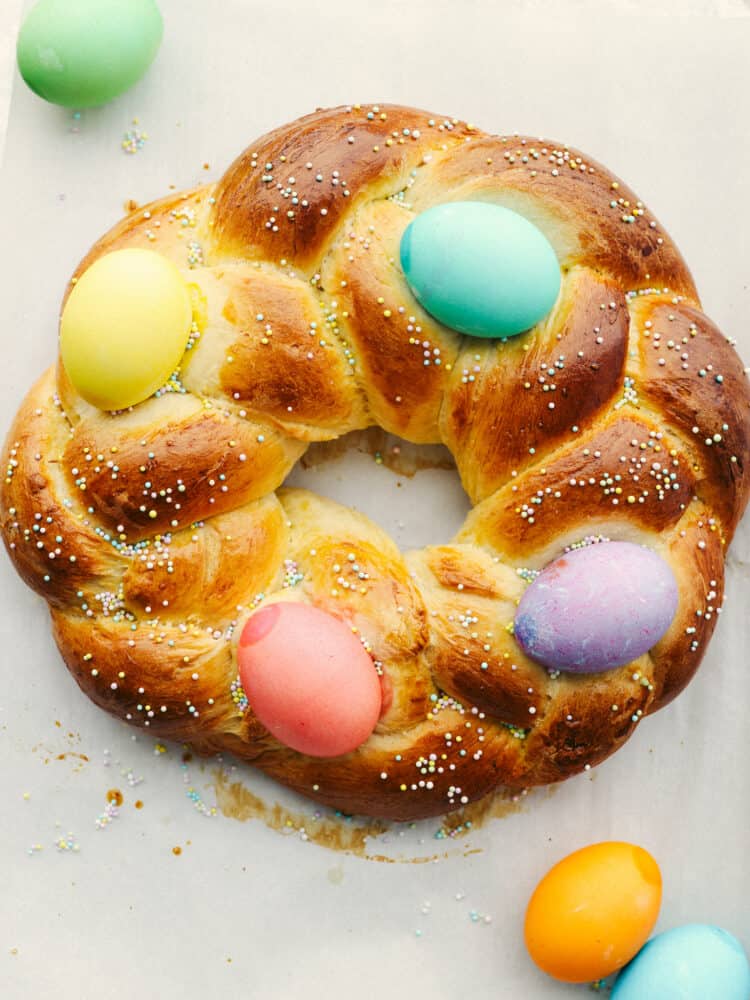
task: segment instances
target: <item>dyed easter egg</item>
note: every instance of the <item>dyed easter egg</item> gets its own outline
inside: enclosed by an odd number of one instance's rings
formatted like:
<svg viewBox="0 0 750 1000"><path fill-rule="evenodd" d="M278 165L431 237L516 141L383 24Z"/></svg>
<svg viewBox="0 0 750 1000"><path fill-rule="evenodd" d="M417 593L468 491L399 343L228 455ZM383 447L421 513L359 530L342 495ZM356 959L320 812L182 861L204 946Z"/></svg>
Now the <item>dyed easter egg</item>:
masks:
<svg viewBox="0 0 750 1000"><path fill-rule="evenodd" d="M61 320L60 345L62 362L73 385L84 399L103 410L118 410L143 401L163 385L178 366L189 338L192 322L192 308L189 290L179 271L169 260L152 251L129 247L98 258L81 276L67 300Z"/></svg>
<svg viewBox="0 0 750 1000"><path fill-rule="evenodd" d="M622 666L647 652L667 631L677 610L678 592L676 580L668 563L652 550L632 543L612 541L595 544L568 552L547 566L522 595L514 622L514 635L528 656L551 669L581 673L594 673Z"/></svg>
<svg viewBox="0 0 750 1000"><path fill-rule="evenodd" d="M295 750L316 757L334 757L353 751L370 737L380 715L382 698L380 681L372 660L350 628L339 619L317 608L303 604L282 602L268 605L252 615L243 629L237 651L240 681L253 711L264 726L281 742Z"/></svg>
<svg viewBox="0 0 750 1000"><path fill-rule="evenodd" d="M426 311L446 325L465 334L487 338L510 337L529 329L546 315L555 303L560 287L560 270L554 250L542 232L524 217L506 208L486 202L453 202L439 205L420 213L405 230L400 245L400 258L404 274L415 296Z"/></svg>
<svg viewBox="0 0 750 1000"><path fill-rule="evenodd" d="M748 1000L750 996L750 965L742 945L729 933L715 926L695 924L684 926L662 933L651 939L618 977L611 994L611 1000L710 1000Z"/></svg>
<svg viewBox="0 0 750 1000"><path fill-rule="evenodd" d="M156 55L162 38L163 26L161 15L154 0L39 0L23 21L17 44L17 57L20 73L27 84L36 94L50 102L72 108L82 108L104 104L123 93L144 74Z"/></svg>
<svg viewBox="0 0 750 1000"><path fill-rule="evenodd" d="M528 905L525 921L525 942L531 958L544 972L563 982L582 983L604 978L623 967L639 950L647 940L657 919L661 902L662 881L659 868L652 856L641 847L621 842L605 842L586 847L567 856L552 868L538 884Z"/></svg>

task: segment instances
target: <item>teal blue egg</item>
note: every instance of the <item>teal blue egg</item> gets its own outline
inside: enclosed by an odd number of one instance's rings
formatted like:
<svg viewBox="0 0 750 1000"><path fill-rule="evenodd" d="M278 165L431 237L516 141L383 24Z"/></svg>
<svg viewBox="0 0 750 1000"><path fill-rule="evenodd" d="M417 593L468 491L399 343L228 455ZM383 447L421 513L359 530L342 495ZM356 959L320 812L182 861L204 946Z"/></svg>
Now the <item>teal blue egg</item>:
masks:
<svg viewBox="0 0 750 1000"><path fill-rule="evenodd" d="M550 311L558 296L561 278L557 256L543 233L525 217L504 207L489 203L460 201L437 205L417 215L404 232L400 246L401 265L413 293L424 309L443 324L465 334L486 338L512 337L531 328Z"/></svg>
<svg viewBox="0 0 750 1000"><path fill-rule="evenodd" d="M728 932L710 925L693 924L679 927L652 938L618 976L611 994L611 1000L733 1000L748 1000L750 996L750 966L742 945Z"/></svg>
<svg viewBox="0 0 750 1000"><path fill-rule="evenodd" d="M155 0L39 0L24 19L17 43L17 60L22 77L32 90L47 101L64 106L79 109L103 104L122 94L144 74L156 55L162 38L163 26L161 15Z"/></svg>

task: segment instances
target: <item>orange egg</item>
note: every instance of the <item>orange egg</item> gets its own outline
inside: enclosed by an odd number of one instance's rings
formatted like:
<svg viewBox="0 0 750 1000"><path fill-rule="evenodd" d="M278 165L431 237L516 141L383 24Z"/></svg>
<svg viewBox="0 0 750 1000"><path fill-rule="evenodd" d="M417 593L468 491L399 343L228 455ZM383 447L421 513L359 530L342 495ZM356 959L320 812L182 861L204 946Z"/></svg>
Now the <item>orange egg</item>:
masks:
<svg viewBox="0 0 750 1000"><path fill-rule="evenodd" d="M530 900L525 917L525 942L533 961L545 972L559 980L572 983L584 983L607 977L630 961L647 941L657 919L661 902L662 882L660 870L652 856L641 847L621 842L605 842L586 847L567 856L551 869L539 883Z"/></svg>

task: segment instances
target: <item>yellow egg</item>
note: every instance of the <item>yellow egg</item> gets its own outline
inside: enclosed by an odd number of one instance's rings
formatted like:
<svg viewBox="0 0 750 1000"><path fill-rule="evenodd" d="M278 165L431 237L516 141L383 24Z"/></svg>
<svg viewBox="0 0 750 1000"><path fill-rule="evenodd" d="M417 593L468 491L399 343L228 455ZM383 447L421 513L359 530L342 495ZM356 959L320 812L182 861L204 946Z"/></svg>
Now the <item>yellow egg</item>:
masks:
<svg viewBox="0 0 750 1000"><path fill-rule="evenodd" d="M101 409L112 410L122 409L145 400L164 384L178 366L190 335L192 312L189 290L178 269L164 257L150 250L130 248L113 252L98 259L81 276L68 298L61 320L60 343L62 362L74 387L83 398Z"/></svg>

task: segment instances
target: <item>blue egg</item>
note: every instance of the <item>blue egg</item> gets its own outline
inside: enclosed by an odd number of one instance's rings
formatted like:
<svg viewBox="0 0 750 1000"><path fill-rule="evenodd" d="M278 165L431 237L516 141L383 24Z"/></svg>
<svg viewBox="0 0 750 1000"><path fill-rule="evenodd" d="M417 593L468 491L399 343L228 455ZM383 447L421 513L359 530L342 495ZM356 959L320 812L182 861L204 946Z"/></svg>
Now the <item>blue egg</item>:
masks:
<svg viewBox="0 0 750 1000"><path fill-rule="evenodd" d="M511 337L531 328L549 312L557 298L561 283L560 269L554 250L542 232L524 217L506 208L486 202L453 202L436 206L419 214L405 230L399 247L402 268L413 293L425 310L444 324L462 333L485 338Z"/></svg>
<svg viewBox="0 0 750 1000"><path fill-rule="evenodd" d="M748 1000L750 996L750 966L742 945L729 933L717 927L694 923L665 932L651 939L618 976L611 994L611 1000Z"/></svg>
<svg viewBox="0 0 750 1000"><path fill-rule="evenodd" d="M619 667L639 657L656 644L670 626L678 606L678 588L672 569L662 557L652 550L634 543L611 541L572 550L549 564L524 592L515 617L514 632L516 640L529 657L551 669L580 673L594 673Z"/></svg>

